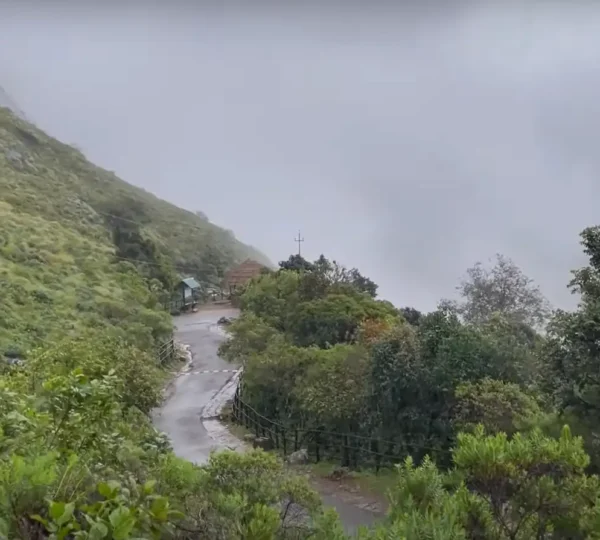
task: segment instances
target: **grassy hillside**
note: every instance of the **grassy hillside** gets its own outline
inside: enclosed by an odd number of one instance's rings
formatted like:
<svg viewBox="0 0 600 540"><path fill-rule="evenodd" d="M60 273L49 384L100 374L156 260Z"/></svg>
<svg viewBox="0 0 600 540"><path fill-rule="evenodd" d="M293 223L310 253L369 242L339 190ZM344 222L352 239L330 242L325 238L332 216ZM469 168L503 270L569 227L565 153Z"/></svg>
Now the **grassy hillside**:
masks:
<svg viewBox="0 0 600 540"><path fill-rule="evenodd" d="M1 199L10 204L16 211L55 221L89 236L92 229L97 237L102 238L102 231L113 214L134 221L141 226L144 233L155 241L159 249L171 258L176 268L185 273L194 274L202 282L218 282L220 276L229 266L248 257L267 263L267 258L255 249L238 241L231 232L216 226L201 216L177 207L121 180L112 173L92 164L79 151L52 138L33 126L15 117L6 109L0 109L0 187Z"/></svg>
<svg viewBox="0 0 600 540"><path fill-rule="evenodd" d="M171 269L196 276L202 282L216 282L229 265L250 256L265 261L264 256L236 240L232 234L189 212L183 210L121 180L113 174L93 165L77 150L52 138L33 126L15 117L6 109L0 109L0 353L17 356L33 346L53 342L65 335L79 334L83 330L111 327L117 333L124 328L123 320L129 321L127 340L150 344L170 328L169 319L158 309L157 300L130 261L115 258L115 245L111 229L114 214L135 225L143 236L155 247Z"/></svg>
<svg viewBox="0 0 600 540"><path fill-rule="evenodd" d="M175 278L174 271L180 264L201 280L213 281L230 263L248 256L263 258L222 229L131 186L90 163L79 153L0 109L0 539L42 540L49 538L106 538L191 539L280 538L287 525L279 516L279 507L287 500L300 501L316 522L323 517L317 496L299 479L291 479L277 458L256 452L241 456L232 452L214 456L206 467L197 467L173 455L165 437L153 428L147 414L160 403L167 371L157 362L157 350L172 333L172 322L161 301ZM18 362L5 362L3 357L23 359Z"/></svg>

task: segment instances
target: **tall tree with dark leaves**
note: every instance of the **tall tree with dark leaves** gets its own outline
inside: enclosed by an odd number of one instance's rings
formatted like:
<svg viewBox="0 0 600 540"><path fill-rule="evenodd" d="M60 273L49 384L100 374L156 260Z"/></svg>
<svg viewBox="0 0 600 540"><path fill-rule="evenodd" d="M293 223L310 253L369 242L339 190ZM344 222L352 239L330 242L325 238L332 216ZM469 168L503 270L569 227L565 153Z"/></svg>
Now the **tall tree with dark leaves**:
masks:
<svg viewBox="0 0 600 540"><path fill-rule="evenodd" d="M315 266L298 254L292 254L287 260L279 262L279 266L281 270L304 271L313 271Z"/></svg>
<svg viewBox="0 0 600 540"><path fill-rule="evenodd" d="M414 326L418 326L423 315L420 311L412 307L407 306L399 309L400 312L404 318L410 325Z"/></svg>
<svg viewBox="0 0 600 540"><path fill-rule="evenodd" d="M569 285L572 291L582 296L577 310L573 312L558 311L549 327L549 337L546 355L548 362L545 371L547 387L553 392L560 409L563 413L576 415L586 427L588 447L594 456L600 453L600 370L600 226L584 229L581 235L584 251L589 257L589 265L573 272L573 278ZM595 467L600 469L600 457L593 460Z"/></svg>

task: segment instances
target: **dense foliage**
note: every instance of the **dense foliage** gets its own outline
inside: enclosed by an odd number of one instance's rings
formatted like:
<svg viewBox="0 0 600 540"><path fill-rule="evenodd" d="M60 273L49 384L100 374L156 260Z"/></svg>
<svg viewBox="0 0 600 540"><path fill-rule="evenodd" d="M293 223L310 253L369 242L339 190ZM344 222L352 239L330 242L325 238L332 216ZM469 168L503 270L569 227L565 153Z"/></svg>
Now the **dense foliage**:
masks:
<svg viewBox="0 0 600 540"><path fill-rule="evenodd" d="M207 283L218 281L229 264L247 255L262 259L200 214L186 213L127 184L88 163L81 154L0 110L0 539L183 539L262 540L289 539L342 540L345 536L334 513L326 511L305 479L291 475L275 456L261 451L215 453L207 465L199 467L176 457L165 438L151 427L149 412L159 403L166 374L155 359L156 346L171 334L171 319L161 306L183 265ZM245 362L242 394L258 411L286 426L358 435L387 444L400 464L387 519L373 530L359 533L364 540L475 539L503 540L600 538L599 428L600 398L600 228L592 227L581 234L590 265L575 272L570 286L582 299L575 312L555 311L542 333L549 309L540 292L511 260L499 256L493 268L475 265L459 288L460 302L442 302L435 312L424 314L409 306L399 309L377 298L377 285L354 268L350 270L322 256L312 263L296 255L253 280L239 297L243 315L230 326L232 338L221 347L223 356Z"/></svg>
<svg viewBox="0 0 600 540"><path fill-rule="evenodd" d="M461 405L466 396L487 390L473 384L489 379L493 387L486 389L512 402L513 394L539 383L538 367L543 338L522 319L495 310L475 322L461 316L457 309L447 303L434 312L424 315L412 308L398 309L373 297L376 287L363 285L372 282L355 270L349 271L322 256L312 264L294 256L281 264L280 270L260 277L248 285L240 300L243 315L231 327L233 338L222 347L222 354L229 358L245 361L244 394L251 404L264 414L285 423L335 432L343 430L395 443L395 453L411 452L416 458L430 452L447 461L459 427L481 421L474 408ZM490 296L496 295L495 288L490 287Z"/></svg>
<svg viewBox="0 0 600 540"><path fill-rule="evenodd" d="M159 404L167 374L157 363L156 350L172 333L172 321L160 302L173 283L178 263L195 267L208 282L230 262L253 252L235 241L232 235L121 181L87 162L81 154L0 110L0 366L0 539L202 539L334 538L339 530L336 516L324 512L318 498L303 479L289 475L277 458L259 451L241 455L230 452L215 455L207 466L199 467L174 456L166 439L152 427L148 413ZM311 519L298 520L289 508L298 508Z"/></svg>
<svg viewBox="0 0 600 540"><path fill-rule="evenodd" d="M401 470L399 487L393 494L389 523L368 538L595 538L598 533L598 482L594 474L600 466L599 430L600 286L600 227L592 227L581 233L584 250L591 260L589 266L575 272L570 286L582 299L576 312L555 311L550 318L546 301L531 280L510 260L500 255L492 268L474 265L458 289L461 297L458 301L441 301L438 309L425 315L410 306L397 310L367 294L358 281L332 279L332 275L349 276L349 272L322 271L332 265L323 257L313 263L293 257L281 264L281 270L253 281L241 296L242 315L231 327L232 337L222 348L222 355L244 361L243 397L256 409L284 425L337 433L353 433L389 444L398 459L410 458ZM567 423L578 437L572 438Z"/></svg>
<svg viewBox="0 0 600 540"><path fill-rule="evenodd" d="M448 474L439 470L427 456L418 467L410 456L399 469L399 480L390 493L391 509L387 522L373 531L365 532L361 537L365 540L403 539L412 540L465 540L469 539L526 540L597 538L600 530L600 484L597 477L584 474L589 461L580 439L573 437L566 426L558 439L546 437L538 430L508 438L504 433L487 437L481 427L472 434L460 434L452 454L453 468Z"/></svg>
<svg viewBox="0 0 600 540"><path fill-rule="evenodd" d="M114 174L91 164L79 151L50 137L37 128L14 117L8 110L0 108L0 192L10 211L30 221L31 230L40 227L39 218L46 222L35 236L22 235L21 240L28 241L36 236L52 238L57 230L69 229L102 244L110 243L116 225L132 225L145 239L153 242L161 254L168 257L172 266L182 273L192 275L205 283L218 283L228 267L249 257L268 265L269 261L260 252L239 242L232 233L211 223L204 214L190 212L177 207L121 180ZM98 246L90 246L90 258ZM51 224L56 230L43 230ZM0 229L0 238L4 238L4 230Z"/></svg>
<svg viewBox="0 0 600 540"><path fill-rule="evenodd" d="M519 322L534 327L543 325L546 321L550 311L549 305L538 287L521 270L512 260L498 253L494 267L488 268L479 262L467 270L466 276L457 288L463 298L462 302L450 302L458 313L462 315L465 321L475 323L485 322L494 313L499 313L512 321Z"/></svg>

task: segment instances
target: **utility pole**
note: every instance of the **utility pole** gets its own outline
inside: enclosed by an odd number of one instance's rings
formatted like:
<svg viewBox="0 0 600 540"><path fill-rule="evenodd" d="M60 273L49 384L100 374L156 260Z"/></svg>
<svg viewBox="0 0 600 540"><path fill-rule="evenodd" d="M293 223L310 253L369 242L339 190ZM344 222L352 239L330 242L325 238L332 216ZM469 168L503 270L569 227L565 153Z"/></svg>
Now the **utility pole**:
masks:
<svg viewBox="0 0 600 540"><path fill-rule="evenodd" d="M294 241L298 243L298 256L301 256L301 243L304 242L304 238L302 237L301 236L301 232L299 229L297 238L294 238Z"/></svg>

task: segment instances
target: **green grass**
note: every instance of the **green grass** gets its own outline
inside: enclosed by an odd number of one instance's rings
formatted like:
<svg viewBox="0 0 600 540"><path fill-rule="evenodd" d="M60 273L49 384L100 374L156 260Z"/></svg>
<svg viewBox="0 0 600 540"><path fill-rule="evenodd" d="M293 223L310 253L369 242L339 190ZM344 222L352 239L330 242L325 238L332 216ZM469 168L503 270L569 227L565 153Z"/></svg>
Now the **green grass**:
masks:
<svg viewBox="0 0 600 540"><path fill-rule="evenodd" d="M380 496L386 496L390 489L394 486L397 481L397 474L395 469L385 468L378 471L367 469L346 471L342 479L347 484L355 485L360 491ZM332 478L335 472L339 470L339 464L325 461L318 463L313 463L303 466L311 475L320 478Z"/></svg>
<svg viewBox="0 0 600 540"><path fill-rule="evenodd" d="M188 273L205 282L214 282L225 269L249 256L266 262L264 255L236 240L232 234L187 211L181 209L119 179L115 175L92 164L77 150L50 137L35 127L13 116L8 110L0 108L0 354L24 356L28 349L88 331L110 328L116 332L127 332L126 339L147 348L171 330L170 318L159 307L144 281L129 261L115 261L115 249L105 213L118 212L139 224L144 235L152 240L181 273Z"/></svg>
<svg viewBox="0 0 600 540"><path fill-rule="evenodd" d="M168 315L159 310L141 277L129 263L114 263L111 259L112 250L109 243L93 236L86 236L59 223L17 211L10 204L0 201L0 295L2 302L0 313L0 352L24 355L29 348L46 344L67 337L75 337L86 330L97 330L107 326L116 329L128 322L139 331L138 338L151 346L154 339L168 334L171 324Z"/></svg>
<svg viewBox="0 0 600 540"><path fill-rule="evenodd" d="M263 255L237 241L232 234L128 184L88 162L77 150L62 144L0 108L0 493L0 538L41 538L58 529L60 538L69 530L113 531L115 515L137 517L127 523L135 537L191 538L187 530L205 537L248 537L254 525L244 523L255 508L270 509L274 496L283 501L291 497L316 511L316 495L307 490L308 485L286 483L287 473L272 456L259 452L242 456L223 453L203 469L174 456L166 439L153 428L148 413L158 406L170 377L182 367L184 358L174 358L166 365L158 365L157 346L172 335L172 320L160 300L168 295L174 266L184 265L198 279L208 284L232 264L249 256L267 263ZM138 225L130 228L108 222L105 214L114 212ZM141 254L133 263L115 257L117 243L121 254ZM263 520L275 529L279 511L275 509ZM164 263L170 268L162 274L147 271ZM17 365L3 361L3 356L23 358ZM226 487L215 481L234 472ZM243 507L233 518L230 509ZM52 522L59 510L61 523ZM161 517L154 514L154 507L160 507ZM245 471L263 471L249 477ZM184 513L179 518L171 510Z"/></svg>
<svg viewBox="0 0 600 540"><path fill-rule="evenodd" d="M120 179L114 174L90 163L81 152L50 137L35 127L15 117L6 109L0 108L0 192L4 201L10 203L15 210L60 222L87 235L106 236L104 225L107 218L106 214L125 209L134 220L143 226L144 230L173 260L176 266L183 266L207 272L212 264L230 265L249 257L270 264L267 258L257 250L238 241L231 231L218 227L199 215L182 209Z"/></svg>

